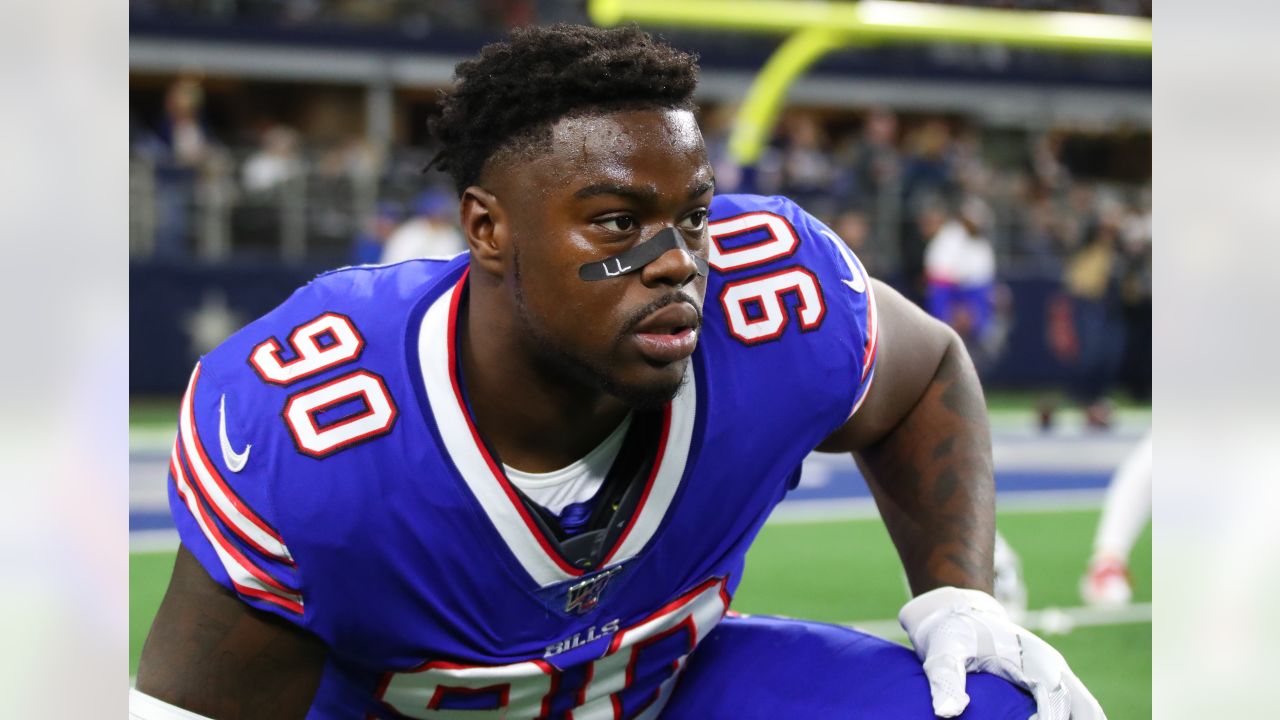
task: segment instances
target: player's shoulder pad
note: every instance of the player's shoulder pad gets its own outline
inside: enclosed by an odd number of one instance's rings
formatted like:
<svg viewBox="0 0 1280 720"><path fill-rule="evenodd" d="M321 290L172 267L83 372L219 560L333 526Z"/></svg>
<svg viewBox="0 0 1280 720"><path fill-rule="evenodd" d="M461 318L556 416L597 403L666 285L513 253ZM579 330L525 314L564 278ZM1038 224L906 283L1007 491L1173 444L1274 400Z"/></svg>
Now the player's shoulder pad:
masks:
<svg viewBox="0 0 1280 720"><path fill-rule="evenodd" d="M712 240L709 261L720 273L737 273L769 266L802 265L813 272L844 281L856 293L865 293L868 277L864 268L848 245L829 227L787 197L731 194L715 196L711 205L709 221Z"/></svg>
<svg viewBox="0 0 1280 720"><path fill-rule="evenodd" d="M362 266L325 273L295 292L284 303L234 334L196 364L180 405L178 438L170 460L174 517L182 540L214 577L257 606L288 616L302 616L305 600L290 538L297 538L302 523L295 518L299 487L319 488L325 480L323 468L302 466L307 457L320 457L391 429L396 416L386 387L401 380L408 317L425 289L453 263L409 261L387 266ZM328 407L359 419L359 423L329 422L321 418Z"/></svg>
<svg viewBox="0 0 1280 720"><path fill-rule="evenodd" d="M708 262L712 269L708 285L708 305L717 300L724 315L725 329L737 344L753 347L777 346L766 360L761 350L752 355L777 366L794 361L812 368L815 362L832 361L831 380L835 387L848 384L855 408L867 387L874 365L877 325L874 294L867 272L852 250L832 229L786 197L733 194L715 196L710 209Z"/></svg>
<svg viewBox="0 0 1280 720"><path fill-rule="evenodd" d="M201 359L199 388L218 386L217 396L198 391L196 401L220 404L225 393L229 427L263 440L280 435L282 402L299 390L361 370L378 377L399 372L409 316L427 288L466 258L459 256L451 260L411 260L394 264L354 266L322 273L268 313L246 325ZM206 409L216 414L217 408L210 405Z"/></svg>

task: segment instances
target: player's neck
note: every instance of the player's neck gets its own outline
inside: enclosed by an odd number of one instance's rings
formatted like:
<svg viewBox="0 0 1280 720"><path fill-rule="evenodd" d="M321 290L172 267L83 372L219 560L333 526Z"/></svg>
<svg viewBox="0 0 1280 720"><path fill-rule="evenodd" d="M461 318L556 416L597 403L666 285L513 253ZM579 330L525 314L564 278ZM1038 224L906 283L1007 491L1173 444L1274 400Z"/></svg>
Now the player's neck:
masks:
<svg viewBox="0 0 1280 720"><path fill-rule="evenodd" d="M462 310L458 322L458 350L461 359L462 379L477 428L504 463L527 472L551 472L575 462L600 444L626 416L630 409L615 397L582 383L543 372L519 341L507 313L486 313L473 299ZM482 334L468 330L477 327L487 328Z"/></svg>

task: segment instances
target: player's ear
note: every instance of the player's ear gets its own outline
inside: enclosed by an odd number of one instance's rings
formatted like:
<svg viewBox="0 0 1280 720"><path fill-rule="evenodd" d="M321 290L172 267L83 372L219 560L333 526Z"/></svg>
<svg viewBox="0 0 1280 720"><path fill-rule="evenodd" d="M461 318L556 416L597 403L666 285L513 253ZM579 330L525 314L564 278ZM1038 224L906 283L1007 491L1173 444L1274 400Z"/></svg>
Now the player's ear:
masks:
<svg viewBox="0 0 1280 720"><path fill-rule="evenodd" d="M470 250L472 267L499 277L504 275L503 263L508 231L505 215L495 195L474 184L463 191L460 207L460 221Z"/></svg>

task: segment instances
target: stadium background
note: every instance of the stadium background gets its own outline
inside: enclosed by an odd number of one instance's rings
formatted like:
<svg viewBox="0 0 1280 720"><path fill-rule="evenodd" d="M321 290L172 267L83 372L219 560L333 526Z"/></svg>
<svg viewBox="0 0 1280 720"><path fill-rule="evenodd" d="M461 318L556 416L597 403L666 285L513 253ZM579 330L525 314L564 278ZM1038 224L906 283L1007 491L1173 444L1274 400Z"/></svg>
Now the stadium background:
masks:
<svg viewBox="0 0 1280 720"><path fill-rule="evenodd" d="M797 80L759 161L743 168L727 149L731 121L751 82L783 37L645 25L702 57L701 118L722 190L788 194L834 227L876 274L921 303L925 299L924 247L961 198L978 197L984 205L997 269L996 331L975 347L992 403L1001 529L1022 556L1032 612L1027 623L1051 635L1113 718L1150 717L1151 635L1149 530L1134 552L1135 606L1112 614L1082 610L1075 585L1085 563L1104 485L1122 455L1150 425L1150 292L1151 66L1149 57L1043 51L988 44L896 44L832 52ZM130 674L172 562L173 535L165 518L163 460L172 437L177 398L195 358L323 269L376 259L388 229L422 214L436 215L445 176L419 172L432 153L424 118L455 64L515 24L589 20L582 2L426 2L354 0L136 0L130 6L130 531ZM858 624L888 636L906 590L892 550L849 459L814 456L801 489L784 504L755 547L735 609ZM1149 2L1031 0L991 6L1150 16ZM1104 291L1090 295L1077 276L1105 244Z"/></svg>

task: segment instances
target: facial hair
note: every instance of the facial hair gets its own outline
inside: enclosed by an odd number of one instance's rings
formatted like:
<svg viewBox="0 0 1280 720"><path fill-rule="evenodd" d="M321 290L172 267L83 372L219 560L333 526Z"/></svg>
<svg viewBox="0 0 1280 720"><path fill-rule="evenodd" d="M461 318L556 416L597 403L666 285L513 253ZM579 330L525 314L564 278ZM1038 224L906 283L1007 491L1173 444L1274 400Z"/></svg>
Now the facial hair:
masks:
<svg viewBox="0 0 1280 720"><path fill-rule="evenodd" d="M517 310L527 345L533 349L535 361L540 371L553 377L562 378L599 390L617 398L629 406L639 410L661 409L680 391L686 381L688 360L682 360L686 367L676 382L660 382L647 385L621 382L612 371L570 351L538 327L528 309L523 292L519 248L515 247L513 257L514 291ZM697 309L697 304L684 293L678 292L661 298L634 313L624 324L617 338L619 342L648 315L660 308L673 303L684 301Z"/></svg>

